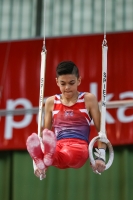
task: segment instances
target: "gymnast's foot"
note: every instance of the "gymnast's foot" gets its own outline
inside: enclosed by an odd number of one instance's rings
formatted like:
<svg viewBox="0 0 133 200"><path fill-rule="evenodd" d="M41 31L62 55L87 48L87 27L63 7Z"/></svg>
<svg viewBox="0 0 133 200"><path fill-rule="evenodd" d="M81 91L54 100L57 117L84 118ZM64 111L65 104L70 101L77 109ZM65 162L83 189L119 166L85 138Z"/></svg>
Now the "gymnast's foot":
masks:
<svg viewBox="0 0 133 200"><path fill-rule="evenodd" d="M31 157L34 161L36 166L40 172L40 173L44 173L46 167L45 166L43 159L44 155L41 148L40 143L40 141L37 134L35 133L31 133L33 134L29 136L26 142L27 148L28 151Z"/></svg>
<svg viewBox="0 0 133 200"><path fill-rule="evenodd" d="M47 129L44 129L43 131L43 135L42 139L44 146L44 153L45 151L44 156L44 157L43 161L44 159L44 163L47 167L48 166L52 165L53 161L53 155L55 151L56 145L56 137L54 133L54 132L51 131Z"/></svg>

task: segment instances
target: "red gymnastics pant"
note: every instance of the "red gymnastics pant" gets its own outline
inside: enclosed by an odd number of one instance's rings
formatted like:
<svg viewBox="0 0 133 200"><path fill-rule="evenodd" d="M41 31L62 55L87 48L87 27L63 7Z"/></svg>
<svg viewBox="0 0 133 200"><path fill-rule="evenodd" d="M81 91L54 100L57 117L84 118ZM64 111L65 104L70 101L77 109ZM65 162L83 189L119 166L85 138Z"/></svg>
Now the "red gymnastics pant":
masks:
<svg viewBox="0 0 133 200"><path fill-rule="evenodd" d="M70 168L79 168L83 166L87 160L89 156L88 153L88 145L86 141L78 139L62 139L57 141L56 148L55 152L53 156L53 161L52 166L54 166L61 169Z"/></svg>

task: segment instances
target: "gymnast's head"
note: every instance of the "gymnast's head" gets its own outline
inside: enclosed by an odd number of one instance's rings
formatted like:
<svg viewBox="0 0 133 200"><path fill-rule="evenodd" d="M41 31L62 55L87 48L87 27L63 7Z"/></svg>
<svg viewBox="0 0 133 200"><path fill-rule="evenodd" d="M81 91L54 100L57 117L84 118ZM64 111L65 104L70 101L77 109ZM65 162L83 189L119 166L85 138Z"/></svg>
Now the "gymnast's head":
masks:
<svg viewBox="0 0 133 200"><path fill-rule="evenodd" d="M75 75L77 78L78 80L79 76L79 71L77 67L74 62L70 61L64 61L60 62L57 66L56 71L56 76L57 78L62 75L69 75L67 74L71 75Z"/></svg>

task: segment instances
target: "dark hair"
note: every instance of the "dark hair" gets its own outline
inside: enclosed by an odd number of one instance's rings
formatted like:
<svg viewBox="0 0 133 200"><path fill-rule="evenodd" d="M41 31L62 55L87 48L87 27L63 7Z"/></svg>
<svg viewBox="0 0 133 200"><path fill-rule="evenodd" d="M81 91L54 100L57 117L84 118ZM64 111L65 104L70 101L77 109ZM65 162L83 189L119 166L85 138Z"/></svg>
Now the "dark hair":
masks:
<svg viewBox="0 0 133 200"><path fill-rule="evenodd" d="M63 61L59 63L56 69L56 75L57 77L61 75L72 74L74 74L78 79L79 77L79 71L76 65L71 61Z"/></svg>

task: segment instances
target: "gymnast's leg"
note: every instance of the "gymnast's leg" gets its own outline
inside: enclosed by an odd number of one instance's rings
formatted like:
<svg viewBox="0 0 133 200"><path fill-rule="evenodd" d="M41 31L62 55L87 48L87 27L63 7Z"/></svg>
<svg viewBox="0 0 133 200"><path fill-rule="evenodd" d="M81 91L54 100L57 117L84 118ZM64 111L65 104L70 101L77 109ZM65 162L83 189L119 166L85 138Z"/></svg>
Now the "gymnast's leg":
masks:
<svg viewBox="0 0 133 200"><path fill-rule="evenodd" d="M88 146L87 142L79 139L63 139L58 141L57 142L56 149L53 158L53 162L52 166L54 166L61 169L70 168L79 168L83 166L88 159Z"/></svg>
<svg viewBox="0 0 133 200"><path fill-rule="evenodd" d="M53 162L53 157L55 152L56 144L56 137L54 133L54 132L51 131L47 129L45 129L44 128L43 133L42 141L44 145L44 156L43 160L45 165L47 166L51 166Z"/></svg>
<svg viewBox="0 0 133 200"><path fill-rule="evenodd" d="M43 160L44 156L44 153L43 153L41 148L40 141L37 134L36 133L32 133L28 138L26 142L27 149L31 157L34 161L37 168L39 169L40 173L44 172L45 168L45 165Z"/></svg>

